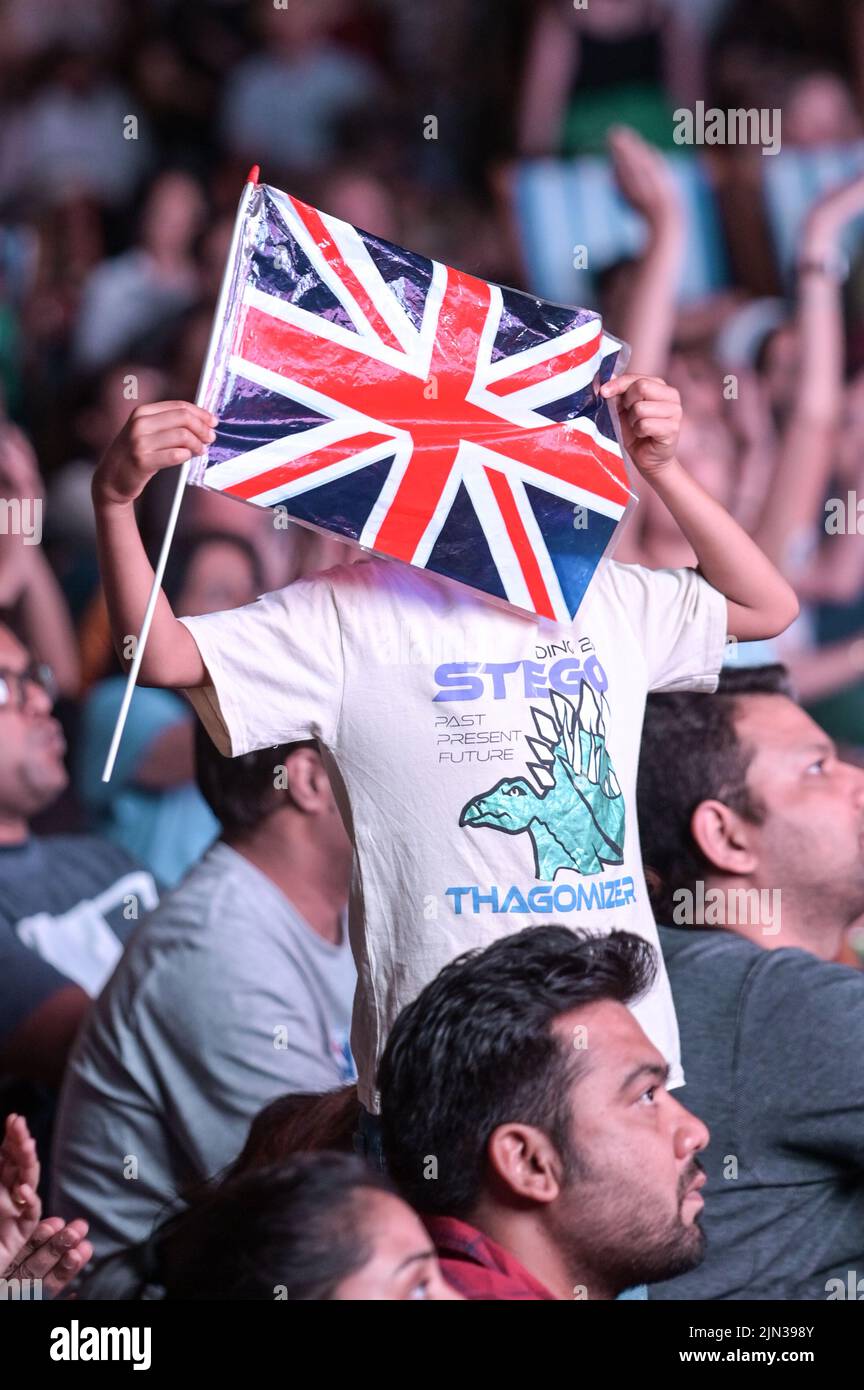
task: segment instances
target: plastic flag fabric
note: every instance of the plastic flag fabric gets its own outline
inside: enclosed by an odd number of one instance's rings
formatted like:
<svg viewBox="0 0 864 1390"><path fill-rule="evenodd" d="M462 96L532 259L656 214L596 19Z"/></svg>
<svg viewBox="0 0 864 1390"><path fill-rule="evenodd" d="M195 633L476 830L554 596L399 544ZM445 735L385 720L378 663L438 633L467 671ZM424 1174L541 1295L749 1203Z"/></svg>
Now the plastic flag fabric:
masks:
<svg viewBox="0 0 864 1390"><path fill-rule="evenodd" d="M625 345L605 333L596 312L552 303L481 280L368 234L266 185L256 185L249 198L229 277L229 293L200 399L220 418L215 442L191 470L191 481L258 505L283 507L290 518L471 587L494 600L564 623L571 621L633 496L610 408L597 391L624 361Z"/></svg>

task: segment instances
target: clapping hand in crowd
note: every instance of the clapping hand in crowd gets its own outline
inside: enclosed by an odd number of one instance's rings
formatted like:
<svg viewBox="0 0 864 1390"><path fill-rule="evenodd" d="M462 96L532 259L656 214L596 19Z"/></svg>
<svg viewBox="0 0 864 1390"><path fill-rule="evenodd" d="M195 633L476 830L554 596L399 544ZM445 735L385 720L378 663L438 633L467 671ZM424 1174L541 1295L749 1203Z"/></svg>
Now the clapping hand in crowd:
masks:
<svg viewBox="0 0 864 1390"><path fill-rule="evenodd" d="M35 1143L22 1116L11 1114L6 1117L3 1141L0 1147L0 1277L7 1281L41 1280L41 1297L55 1297L63 1291L92 1258L92 1247L86 1239L87 1223L79 1219L66 1223L58 1216L41 1220L41 1201L37 1192L40 1169Z"/></svg>

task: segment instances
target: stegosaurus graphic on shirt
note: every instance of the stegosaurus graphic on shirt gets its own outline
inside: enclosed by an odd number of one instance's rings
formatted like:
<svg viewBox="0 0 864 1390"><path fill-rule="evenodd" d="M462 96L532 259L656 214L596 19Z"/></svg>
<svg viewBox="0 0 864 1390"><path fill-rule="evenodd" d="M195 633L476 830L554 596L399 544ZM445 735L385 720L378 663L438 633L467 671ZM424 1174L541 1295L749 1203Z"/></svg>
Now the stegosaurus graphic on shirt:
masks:
<svg viewBox="0 0 864 1390"><path fill-rule="evenodd" d="M503 779L464 805L458 824L471 829L491 828L512 835L527 833L533 844L536 878L552 882L560 869L575 870L582 874L597 874L607 866L623 863L625 816L624 800L606 748L605 727L596 691L583 679L576 708L568 697L551 690L552 713L531 706L537 738L525 736L536 762L526 764L536 783L536 787L525 777Z"/></svg>

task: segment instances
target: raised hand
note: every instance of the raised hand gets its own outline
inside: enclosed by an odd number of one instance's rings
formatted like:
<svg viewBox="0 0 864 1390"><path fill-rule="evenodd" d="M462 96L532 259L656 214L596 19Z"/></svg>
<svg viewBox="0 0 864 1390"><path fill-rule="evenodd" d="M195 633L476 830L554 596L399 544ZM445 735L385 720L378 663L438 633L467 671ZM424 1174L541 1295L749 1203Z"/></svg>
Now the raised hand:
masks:
<svg viewBox="0 0 864 1390"><path fill-rule="evenodd" d="M59 1217L51 1217L39 1222L19 1252L17 1258L1 1273L4 1279L41 1280L41 1297L56 1298L77 1276L93 1256L93 1247L86 1238L88 1227L87 1222L79 1219L66 1223Z"/></svg>
<svg viewBox="0 0 864 1390"><path fill-rule="evenodd" d="M11 1114L6 1117L3 1141L0 1145L0 1279L42 1280L42 1297L56 1297L77 1275L92 1257L92 1247L86 1238L88 1227L85 1221L77 1220L67 1223L58 1217L41 1220L41 1202L37 1194L40 1170L36 1146L23 1116Z"/></svg>
<svg viewBox="0 0 864 1390"><path fill-rule="evenodd" d="M132 412L123 428L109 447L96 469L93 481L93 499L116 504L129 503L139 496L152 476L164 468L177 466L200 455L215 438L216 417L202 408L189 402L169 401L139 406Z"/></svg>
<svg viewBox="0 0 864 1390"><path fill-rule="evenodd" d="M822 256L836 250L838 238L850 221L864 213L864 173L827 192L811 206L805 220L801 242L802 255L806 258Z"/></svg>
<svg viewBox="0 0 864 1390"><path fill-rule="evenodd" d="M4 1270L15 1261L38 1224L41 1214L41 1202L37 1194L40 1169L35 1143L23 1117L11 1113L6 1117L3 1140L0 1146L0 1270Z"/></svg>
<svg viewBox="0 0 864 1390"><path fill-rule="evenodd" d="M623 374L600 387L600 394L609 400L617 399L623 443L639 472L648 479L655 476L675 459L682 418L682 410L679 392L660 378Z"/></svg>
<svg viewBox="0 0 864 1390"><path fill-rule="evenodd" d="M647 142L633 129L624 125L613 127L607 138L614 174L620 191L634 209L644 216L653 229L667 222L678 221L684 216L679 194L667 161L661 153Z"/></svg>

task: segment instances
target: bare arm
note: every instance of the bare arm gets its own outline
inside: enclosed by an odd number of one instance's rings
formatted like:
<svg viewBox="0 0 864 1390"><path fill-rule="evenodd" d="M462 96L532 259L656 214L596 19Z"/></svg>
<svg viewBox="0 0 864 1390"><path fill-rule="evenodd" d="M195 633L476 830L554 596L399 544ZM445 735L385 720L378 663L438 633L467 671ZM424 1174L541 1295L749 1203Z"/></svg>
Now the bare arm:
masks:
<svg viewBox="0 0 864 1390"><path fill-rule="evenodd" d="M182 402L165 402L136 408L100 463L93 478L93 499L97 525L99 563L114 644L120 659L127 664L133 656L134 638L140 629L154 575L141 539L133 504L155 472L198 456L214 436L215 417L197 406ZM160 593L141 670L142 682L166 688L192 688L206 684L207 674L194 639L174 614L164 593Z"/></svg>
<svg viewBox="0 0 864 1390"><path fill-rule="evenodd" d="M554 6L544 3L534 25L530 39L518 117L518 151L524 156L547 156L555 153L562 124L570 85L576 66L578 50L578 37L571 25L565 24Z"/></svg>
<svg viewBox="0 0 864 1390"><path fill-rule="evenodd" d="M27 558L27 577L19 601L20 629L30 649L39 660L50 663L55 675L60 693L73 698L78 692L80 685L80 666L74 631L64 596L53 570L41 549L34 548Z"/></svg>
<svg viewBox="0 0 864 1390"><path fill-rule="evenodd" d="M615 178L624 197L645 220L648 230L646 245L638 261L622 319L607 326L622 338L631 346L630 372L658 377L667 371L675 323L677 294L684 246L684 216L676 188L664 157L629 127L615 127L608 140ZM616 549L616 558L625 563L646 563L646 544L655 507L663 506L649 487L639 490L640 501Z"/></svg>
<svg viewBox="0 0 864 1390"><path fill-rule="evenodd" d="M830 267L838 252L840 233L850 220L864 211L864 177L860 177L819 201L809 215L802 242L798 287L798 315L802 353L796 403L783 437L777 471L755 535L759 545L785 575L796 570L796 543L817 520L828 480L841 401L843 370L843 325L840 280Z"/></svg>
<svg viewBox="0 0 864 1390"><path fill-rule="evenodd" d="M80 684L80 668L74 630L62 590L41 548L44 486L35 452L25 434L14 425L4 422L0 429L0 494L21 501L22 534L0 537L0 605L14 610L17 629L36 658L52 665L61 695L74 697Z"/></svg>
<svg viewBox="0 0 864 1390"><path fill-rule="evenodd" d="M642 375L659 375L666 371L675 326L676 300L681 271L685 234L684 213L667 163L661 154L628 127L620 126L610 133L609 144L616 180L622 193L634 209L644 217L648 230L646 245L639 259L624 315L620 324L609 325L613 332L620 334L631 346L630 371Z"/></svg>
<svg viewBox="0 0 864 1390"><path fill-rule="evenodd" d="M790 672L799 699L804 702L821 699L859 682L864 674L864 637L857 636L821 647L810 648L783 654L783 659Z"/></svg>
<svg viewBox="0 0 864 1390"><path fill-rule="evenodd" d="M740 640L754 640L774 636L785 630L798 614L798 602L792 589L768 558L725 509L688 475L675 455L682 414L678 392L659 379L624 375L601 387L604 397L618 399L624 444L638 469L668 508L697 556L699 572L727 598L728 632Z"/></svg>
<svg viewBox="0 0 864 1390"><path fill-rule="evenodd" d="M38 1006L7 1039L0 1050L0 1072L26 1080L57 1087L61 1082L69 1052L78 1030L93 1001L77 983L61 987Z"/></svg>

